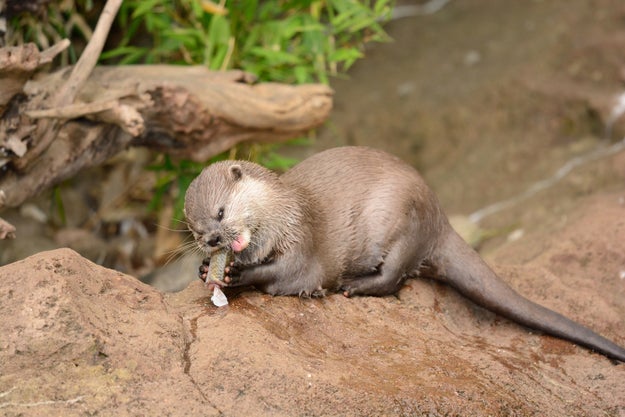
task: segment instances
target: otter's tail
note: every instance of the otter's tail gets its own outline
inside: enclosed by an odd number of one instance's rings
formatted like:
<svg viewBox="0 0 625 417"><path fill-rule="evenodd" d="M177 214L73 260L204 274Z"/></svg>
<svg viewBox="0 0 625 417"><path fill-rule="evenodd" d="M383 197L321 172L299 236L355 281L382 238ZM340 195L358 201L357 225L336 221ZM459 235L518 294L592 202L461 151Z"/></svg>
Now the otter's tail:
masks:
<svg viewBox="0 0 625 417"><path fill-rule="evenodd" d="M585 327L549 309L535 303L525 298L516 292L498 277L473 249L450 227L439 248L432 260L443 280L450 285L456 288L459 292L479 305L502 316L529 327L575 343L614 359L625 362L625 349Z"/></svg>

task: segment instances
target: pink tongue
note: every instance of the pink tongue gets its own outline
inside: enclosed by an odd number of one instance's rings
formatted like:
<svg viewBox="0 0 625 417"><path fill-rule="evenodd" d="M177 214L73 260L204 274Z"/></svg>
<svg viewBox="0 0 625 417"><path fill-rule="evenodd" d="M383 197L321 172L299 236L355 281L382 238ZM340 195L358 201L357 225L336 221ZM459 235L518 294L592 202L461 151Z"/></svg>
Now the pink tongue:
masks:
<svg viewBox="0 0 625 417"><path fill-rule="evenodd" d="M249 242L247 241L243 235L239 235L236 240L231 243L231 247L234 252L240 252L245 249L248 245Z"/></svg>

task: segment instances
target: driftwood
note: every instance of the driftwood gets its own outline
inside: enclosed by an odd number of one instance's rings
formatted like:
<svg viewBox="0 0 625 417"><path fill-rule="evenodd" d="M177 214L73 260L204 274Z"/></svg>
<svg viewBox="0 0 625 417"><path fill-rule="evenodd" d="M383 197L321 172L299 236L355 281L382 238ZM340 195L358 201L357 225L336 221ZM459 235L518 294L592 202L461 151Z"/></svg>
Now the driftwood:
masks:
<svg viewBox="0 0 625 417"><path fill-rule="evenodd" d="M41 156L20 170L10 169L0 175L0 188L6 195L4 205L10 207L18 206L26 199L85 168L100 163L129 146L145 146L177 156L203 161L243 141L250 140L265 142L291 138L321 124L328 116L332 103L332 91L324 85L289 86L278 84L248 84L251 76L239 71L217 73L198 67L156 66L130 66L126 67L97 67L73 104L65 107L48 109L29 109L29 103L38 101L57 89L68 70L40 77L27 83L23 91L31 100L21 105L21 111L14 112L20 119L19 126L28 126L22 130L30 131L31 123L50 118L69 119L60 129L54 140ZM0 131L0 147L10 148L2 140L10 135Z"/></svg>
<svg viewBox="0 0 625 417"><path fill-rule="evenodd" d="M0 177L0 188L6 195L4 205L15 207L29 197L86 167L99 163L130 145L146 146L178 156L200 161L205 160L244 140L275 141L296 136L321 124L328 116L332 103L332 91L324 85L289 86L278 84L247 84L251 76L239 71L215 73L199 67L155 66L97 67L73 105L49 109L30 109L30 103L41 102L62 83L67 70L40 77L27 83L24 90L29 100L21 104L18 112L12 112L18 119L18 129L29 133L33 123L50 118L68 120L60 129L55 139L42 155L20 170L7 169ZM0 132L0 146L10 150L15 156L11 160L19 160L15 147L6 142L12 137L7 130ZM29 138L26 134L20 141L22 147Z"/></svg>
<svg viewBox="0 0 625 417"><path fill-rule="evenodd" d="M31 197L86 168L100 163L130 146L144 146L176 156L203 161L243 141L272 142L292 138L320 125L328 116L332 106L332 89L323 85L290 86L272 83L255 84L253 76L242 71L212 72L203 67L159 66L134 66L94 67L120 1L109 0L92 38L76 66L62 69L54 73L37 73L41 66L48 63L70 43L66 40L41 53L33 45L0 49L0 196L0 208L18 206ZM0 220L0 239L13 234L12 225Z"/></svg>

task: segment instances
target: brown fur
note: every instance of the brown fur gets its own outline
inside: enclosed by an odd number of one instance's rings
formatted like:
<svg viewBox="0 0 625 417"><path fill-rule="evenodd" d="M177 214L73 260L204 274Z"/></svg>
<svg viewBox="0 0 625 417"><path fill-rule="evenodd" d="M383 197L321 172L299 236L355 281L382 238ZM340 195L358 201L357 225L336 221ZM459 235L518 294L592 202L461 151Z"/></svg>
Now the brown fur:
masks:
<svg viewBox="0 0 625 417"><path fill-rule="evenodd" d="M226 161L209 166L193 181L186 194L185 211L190 226L201 248L208 253L214 248L228 246L249 236L249 245L235 256L235 263L229 273L229 285L253 285L268 293L278 295L321 295L328 291L341 291L346 295L386 295L396 293L408 277L417 276L424 263L436 269L440 278L480 305L522 324L574 342L625 362L625 350L588 329L521 296L504 283L452 229L435 196L414 169L395 157L378 150L359 147L345 147L328 150L305 160L279 177L258 165L242 161ZM217 212L223 208L223 219L218 220Z"/></svg>

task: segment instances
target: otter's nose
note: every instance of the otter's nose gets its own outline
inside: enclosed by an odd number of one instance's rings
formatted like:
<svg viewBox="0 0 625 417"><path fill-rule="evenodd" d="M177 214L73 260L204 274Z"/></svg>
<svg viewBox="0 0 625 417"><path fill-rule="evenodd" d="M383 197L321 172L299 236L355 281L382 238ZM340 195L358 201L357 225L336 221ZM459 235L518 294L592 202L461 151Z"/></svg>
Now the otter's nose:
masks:
<svg viewBox="0 0 625 417"><path fill-rule="evenodd" d="M221 238L220 235L212 235L206 242L209 246L214 247L218 246L221 242Z"/></svg>

